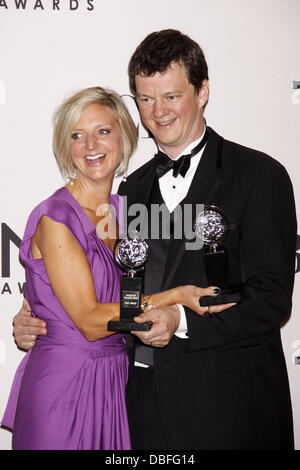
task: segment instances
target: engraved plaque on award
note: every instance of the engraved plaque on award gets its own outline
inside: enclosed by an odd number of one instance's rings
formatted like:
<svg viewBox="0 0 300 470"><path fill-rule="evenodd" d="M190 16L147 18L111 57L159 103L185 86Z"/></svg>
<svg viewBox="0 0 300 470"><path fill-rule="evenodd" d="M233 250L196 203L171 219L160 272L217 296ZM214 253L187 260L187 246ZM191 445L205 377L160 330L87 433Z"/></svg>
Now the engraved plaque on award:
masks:
<svg viewBox="0 0 300 470"><path fill-rule="evenodd" d="M208 286L215 286L219 287L221 291L219 295L215 297L205 296L200 299L200 306L218 305L235 302L239 302L241 298L240 293L235 291L234 287L229 282L229 267L227 253L224 244L228 234L228 223L225 216L220 209L215 206L210 205L206 205L203 211L197 215L195 223L195 229L196 235L203 241L203 257Z"/></svg>
<svg viewBox="0 0 300 470"><path fill-rule="evenodd" d="M145 331L151 329L151 322L137 323L132 319L141 313L141 305L143 285L143 278L137 274L143 270L143 266L147 259L149 250L148 245L137 233L133 235L117 240L114 247L114 255L115 261L127 274L122 277L120 283L120 320L112 320L108 322L108 330L113 331Z"/></svg>

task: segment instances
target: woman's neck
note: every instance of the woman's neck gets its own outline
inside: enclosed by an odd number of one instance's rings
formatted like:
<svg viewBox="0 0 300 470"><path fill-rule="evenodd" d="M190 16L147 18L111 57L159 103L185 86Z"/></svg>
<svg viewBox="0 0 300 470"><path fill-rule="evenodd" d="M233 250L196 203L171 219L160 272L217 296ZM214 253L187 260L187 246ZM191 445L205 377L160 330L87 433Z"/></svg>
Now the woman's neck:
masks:
<svg viewBox="0 0 300 470"><path fill-rule="evenodd" d="M102 181L101 184L83 182L79 180L75 180L73 185L69 184L66 186L73 196L82 207L87 210L96 212L100 205L109 203L112 185L111 183L105 185Z"/></svg>

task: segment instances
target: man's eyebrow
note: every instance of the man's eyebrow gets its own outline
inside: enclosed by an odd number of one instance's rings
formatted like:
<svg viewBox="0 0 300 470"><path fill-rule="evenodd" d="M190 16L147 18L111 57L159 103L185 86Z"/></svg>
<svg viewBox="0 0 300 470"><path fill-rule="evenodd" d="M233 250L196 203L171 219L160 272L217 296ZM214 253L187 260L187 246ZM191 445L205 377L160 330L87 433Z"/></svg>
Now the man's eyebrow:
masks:
<svg viewBox="0 0 300 470"><path fill-rule="evenodd" d="M182 90L178 89L176 90L172 90L165 93L164 92L164 96L178 94L182 93Z"/></svg>
<svg viewBox="0 0 300 470"><path fill-rule="evenodd" d="M161 96L167 96L171 95L178 94L182 93L182 90L178 89L176 90L171 90L167 92L166 92ZM137 97L150 97L152 96L146 93L137 93Z"/></svg>
<svg viewBox="0 0 300 470"><path fill-rule="evenodd" d="M136 95L136 99L147 99L152 100L150 99L155 99L153 95L150 95L146 93L137 93Z"/></svg>

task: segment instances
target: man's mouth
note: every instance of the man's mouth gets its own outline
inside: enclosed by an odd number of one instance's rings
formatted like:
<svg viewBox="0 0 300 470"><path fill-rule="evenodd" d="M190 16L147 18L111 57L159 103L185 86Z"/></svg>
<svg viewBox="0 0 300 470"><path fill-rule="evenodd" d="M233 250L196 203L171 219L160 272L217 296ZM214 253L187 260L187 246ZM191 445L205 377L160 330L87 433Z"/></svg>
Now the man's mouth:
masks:
<svg viewBox="0 0 300 470"><path fill-rule="evenodd" d="M160 127L165 127L169 126L175 122L176 118L174 118L165 122L156 122L156 124Z"/></svg>

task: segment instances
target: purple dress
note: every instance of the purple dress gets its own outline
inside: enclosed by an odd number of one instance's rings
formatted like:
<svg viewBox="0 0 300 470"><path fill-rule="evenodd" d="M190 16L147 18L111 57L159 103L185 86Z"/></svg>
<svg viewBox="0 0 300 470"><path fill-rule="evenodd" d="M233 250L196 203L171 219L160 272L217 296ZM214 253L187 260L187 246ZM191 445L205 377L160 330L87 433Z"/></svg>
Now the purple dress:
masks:
<svg viewBox="0 0 300 470"><path fill-rule="evenodd" d="M84 211L66 188L61 188L35 208L29 217L20 249L20 256L26 268L26 296L36 316L46 320L48 335L38 337L35 347L24 357L16 373L6 410L1 424L13 429L13 449L106 449L111 450L130 449L130 442L125 401L125 392L128 368L125 340L123 334L116 334L91 343L78 330L57 299L51 287L42 259L33 259L31 252L31 238L34 234L41 217L45 215L58 222L65 224L74 236L86 255L91 269L99 302L118 302L121 271L115 265L112 253L103 241L99 239L94 226ZM112 194L110 203L114 206L118 219L119 209L119 196Z"/></svg>

